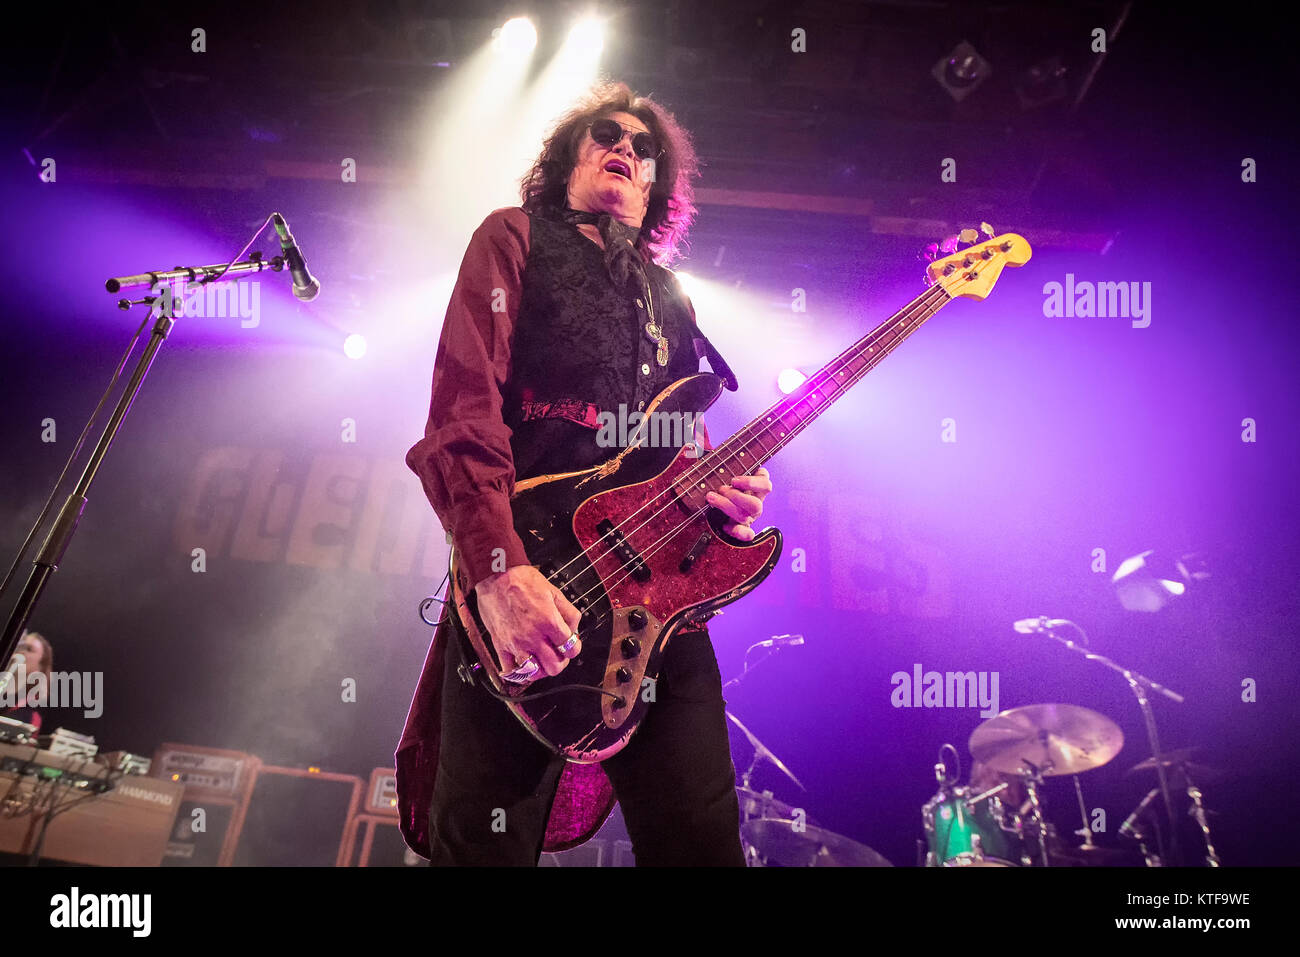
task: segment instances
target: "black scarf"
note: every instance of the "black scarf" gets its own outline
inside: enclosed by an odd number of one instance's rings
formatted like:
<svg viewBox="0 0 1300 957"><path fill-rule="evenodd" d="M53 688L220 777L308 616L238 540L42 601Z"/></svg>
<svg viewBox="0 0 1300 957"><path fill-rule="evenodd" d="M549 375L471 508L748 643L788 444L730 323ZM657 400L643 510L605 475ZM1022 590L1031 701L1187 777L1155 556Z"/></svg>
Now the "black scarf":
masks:
<svg viewBox="0 0 1300 957"><path fill-rule="evenodd" d="M596 226L604 243L604 258L607 270L617 289L628 292L630 284L634 283L631 291L638 293L647 281L644 261L635 246L641 230L626 225L609 214L600 214L566 208L562 216L563 221L574 225L589 224Z"/></svg>

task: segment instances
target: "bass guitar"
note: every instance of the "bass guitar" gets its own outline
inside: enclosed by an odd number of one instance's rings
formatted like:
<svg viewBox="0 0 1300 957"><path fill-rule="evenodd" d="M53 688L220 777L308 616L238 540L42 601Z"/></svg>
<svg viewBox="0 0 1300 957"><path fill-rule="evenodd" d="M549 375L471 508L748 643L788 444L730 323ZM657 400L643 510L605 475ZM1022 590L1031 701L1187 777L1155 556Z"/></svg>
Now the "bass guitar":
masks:
<svg viewBox="0 0 1300 957"><path fill-rule="evenodd" d="M671 636L752 591L770 572L781 555L781 532L770 527L746 543L724 533L724 514L706 503L706 493L756 471L954 297L986 299L1005 266L1022 266L1031 256L1030 244L1019 235L1008 232L931 262L927 269L928 289L825 365L793 391L712 450L698 449L688 441L676 447L653 444L641 429L637 441L600 467L517 482L511 500L514 525L530 561L583 613L578 631L583 649L560 674L523 685L502 680L501 667L453 551L451 569L454 625L469 643L471 672L486 675L492 690L535 737L572 762L600 762L623 749L653 702L652 688ZM694 420L717 400L723 386L719 376L701 372L674 382L651 402L643 421Z"/></svg>

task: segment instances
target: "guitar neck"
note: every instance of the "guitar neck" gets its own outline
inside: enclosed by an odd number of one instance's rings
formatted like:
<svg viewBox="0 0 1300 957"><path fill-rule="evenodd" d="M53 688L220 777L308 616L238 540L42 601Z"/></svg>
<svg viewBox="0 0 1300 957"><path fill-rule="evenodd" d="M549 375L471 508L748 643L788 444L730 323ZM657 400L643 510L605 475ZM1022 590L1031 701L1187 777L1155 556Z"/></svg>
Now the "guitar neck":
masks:
<svg viewBox="0 0 1300 957"><path fill-rule="evenodd" d="M736 475L751 474L771 458L814 420L838 400L910 335L952 298L939 284L928 289L901 310L837 356L800 385L701 459L701 468L707 467L707 473L692 477L693 481L715 489L726 484Z"/></svg>

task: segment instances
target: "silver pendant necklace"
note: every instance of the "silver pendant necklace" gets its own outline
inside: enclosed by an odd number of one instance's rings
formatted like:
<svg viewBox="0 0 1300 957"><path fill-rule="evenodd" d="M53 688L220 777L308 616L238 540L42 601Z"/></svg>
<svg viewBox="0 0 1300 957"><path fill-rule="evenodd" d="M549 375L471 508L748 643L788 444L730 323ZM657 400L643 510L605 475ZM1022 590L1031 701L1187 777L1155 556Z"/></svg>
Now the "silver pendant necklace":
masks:
<svg viewBox="0 0 1300 957"><path fill-rule="evenodd" d="M662 335L663 331L656 321L653 302L650 277L646 275L646 292L647 310L651 320L644 327L650 341L656 344L656 362L661 367L665 367L668 362L668 339Z"/></svg>

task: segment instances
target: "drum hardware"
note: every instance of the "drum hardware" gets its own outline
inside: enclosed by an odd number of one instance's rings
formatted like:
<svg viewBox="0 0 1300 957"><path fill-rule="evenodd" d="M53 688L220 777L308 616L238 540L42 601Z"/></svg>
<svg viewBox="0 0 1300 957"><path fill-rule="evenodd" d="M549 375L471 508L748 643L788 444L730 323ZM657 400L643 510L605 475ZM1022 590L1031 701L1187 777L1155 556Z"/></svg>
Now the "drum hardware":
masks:
<svg viewBox="0 0 1300 957"><path fill-rule="evenodd" d="M1087 807L1082 792L1078 774L1074 774L1072 777L1082 819L1082 829L1076 832L1084 841L1083 847L1091 849L1095 846L1092 839L1092 831L1087 811Z"/></svg>
<svg viewBox="0 0 1300 957"><path fill-rule="evenodd" d="M1050 638L1090 661L1111 669L1123 677L1136 698L1143 717L1152 754L1156 757L1156 771L1167 819L1170 824L1167 849L1161 846L1160 857L1176 864L1181 860L1177 823L1165 767L1158 759L1161 754L1156 723L1148 693L1159 694L1179 704L1185 701L1183 696L1140 673L1124 667L1104 656L1092 652L1088 647L1088 637L1080 626L1067 620L1040 619L1016 622L1016 630L1029 634L1038 634ZM1074 630L1082 639L1082 647L1073 640L1058 635L1058 629L1067 626ZM1057 773L1068 773L1086 768L1058 768ZM1159 842L1164 833L1163 829L1156 835Z"/></svg>
<svg viewBox="0 0 1300 957"><path fill-rule="evenodd" d="M841 867L888 867L893 865L872 848L816 826L801 826L799 821L778 819L761 819L745 823L741 829L742 839L747 848L753 848L756 863L762 866Z"/></svg>
<svg viewBox="0 0 1300 957"><path fill-rule="evenodd" d="M779 758L769 749L730 711L725 711L726 716L744 735L754 752L749 766L742 776L742 787L751 791L751 777L761 760L767 760L803 791L807 791L799 780ZM724 691L739 685L758 664L787 647L804 644L803 635L782 635L754 643L746 652L742 672L724 685ZM749 663L749 654L760 647L768 653L751 667Z"/></svg>
<svg viewBox="0 0 1300 957"><path fill-rule="evenodd" d="M726 716L744 735L753 748L753 756L750 764L742 776L742 785L746 788L751 788L751 778L760 761L766 760L798 786L802 790L807 791L799 780L779 758L769 749L731 712L727 711Z"/></svg>
<svg viewBox="0 0 1300 957"><path fill-rule="evenodd" d="M997 795L1010 787L1009 783L1005 782L991 789L987 790L971 799L968 804L972 807L980 802Z"/></svg>
<svg viewBox="0 0 1300 957"><path fill-rule="evenodd" d="M1048 832L1043 810L1043 805L1038 794L1038 787L1042 782L1044 775L1051 773L1051 768L1040 769L1027 760L1021 759L1030 772L1021 776L1030 807L1030 820L1035 830L1041 864L1045 867L1051 866L1047 845Z"/></svg>
<svg viewBox="0 0 1300 957"><path fill-rule="evenodd" d="M775 798L773 792L769 790L759 792L742 785L736 788L743 822L753 819L775 818L790 819L795 818L797 809L790 805ZM815 824L814 819L809 816L808 821Z"/></svg>
<svg viewBox="0 0 1300 957"><path fill-rule="evenodd" d="M741 841L747 863L751 866L763 866L768 858L763 849L751 839L752 834L764 832L744 830L748 824L771 820L785 821L792 827L797 823L801 828L808 824L807 814L775 798L772 790L756 791L752 785L753 776L761 761L766 760L803 790L807 790L789 768L768 748L730 711L725 711L726 716L742 733L752 748L752 759L742 775L737 794L741 815ZM759 647L769 647L769 654L778 651L783 644L772 640L756 643L746 654L746 666L740 675L728 682L725 687L730 688L740 683L751 669L748 664L749 651Z"/></svg>
<svg viewBox="0 0 1300 957"><path fill-rule="evenodd" d="M756 791L752 783L754 773L762 761L767 761L802 790L807 790L797 776L730 711L725 711L726 716L743 734L753 750L751 762L742 774L737 793L742 819L740 840L749 866L832 866L887 867L893 865L872 848L817 826L814 819L803 811L776 798L771 790ZM746 665L742 673L723 687L730 688L741 682L753 668L748 663L749 653L758 648L766 649L769 656L784 647L803 643L802 635L784 635L756 643L746 653Z"/></svg>
<svg viewBox="0 0 1300 957"><path fill-rule="evenodd" d="M971 866L1011 867L1028 862L1023 852L1022 824L1015 810L1004 807L1000 796L1011 786L1005 781L977 792L973 786L957 786L961 776L961 759L956 747L946 742L940 749L938 760L934 767L934 776L939 788L938 793L922 807L922 822L926 837L917 853L922 866L962 867ZM952 768L946 757L947 751L952 753ZM928 852L922 850L928 843Z"/></svg>
<svg viewBox="0 0 1300 957"><path fill-rule="evenodd" d="M742 782L737 791L742 816L741 839L747 863L751 866L892 866L888 860L871 848L819 827L805 812L776 798L770 790L759 792L751 787L751 777L760 759L766 759L803 788L791 771L728 711L727 716L743 731L754 746L755 756L742 776Z"/></svg>
<svg viewBox="0 0 1300 957"><path fill-rule="evenodd" d="M1213 845L1205 807L1202 801L1202 791L1189 782L1187 792L1192 801L1192 814L1201 829L1206 845L1206 862L1209 867L1221 867L1221 862Z"/></svg>
<svg viewBox="0 0 1300 957"><path fill-rule="evenodd" d="M1188 775L1194 773L1201 784L1213 784L1227 777L1228 773L1222 770L1194 762L1189 759L1197 752L1198 748L1184 748L1163 753L1160 763L1172 774L1170 780L1174 786L1181 788L1186 784ZM1143 771L1155 770L1157 761L1152 757L1141 762L1125 772L1128 777Z"/></svg>
<svg viewBox="0 0 1300 957"><path fill-rule="evenodd" d="M1195 763L1190 760L1197 748L1185 748L1164 753L1158 762L1153 756L1132 767L1127 774L1132 775L1138 772L1164 769L1171 785L1185 790L1191 802L1188 813L1198 823L1206 846L1205 862L1208 867L1221 867L1221 861L1214 846L1208 820L1208 811L1203 801L1203 792L1190 779L1193 772L1202 783L1211 783L1222 779L1228 775L1222 770Z"/></svg>
<svg viewBox="0 0 1300 957"><path fill-rule="evenodd" d="M990 792L975 796L967 786L945 787L922 807L922 819L930 850L925 859L925 866L958 867L1014 867L1023 857L1019 821L1008 824L1006 812L999 798Z"/></svg>
<svg viewBox="0 0 1300 957"><path fill-rule="evenodd" d="M1039 789L1046 777L1064 774L1076 774L1105 765L1123 748L1123 733L1113 721L1090 709L1068 704L1041 704L1010 709L985 721L974 730L968 742L970 752L977 761L1000 773L1017 776L1024 788L1027 806L1014 817L1019 822L1022 813L1028 813L1028 827L1022 827L1023 850L1035 845L1037 861L1042 866L1050 866L1047 823ZM1085 828L1088 817L1084 808ZM1088 834L1084 842L1092 843Z"/></svg>
<svg viewBox="0 0 1300 957"><path fill-rule="evenodd" d="M945 744L934 772L940 791L921 808L926 840L918 842L918 861L925 866L1018 866L1096 866L1137 866L1139 856L1147 867L1165 867L1164 855L1148 846L1147 824L1159 824L1160 817L1145 814L1162 792L1153 788L1119 829L1119 835L1136 841L1137 852L1095 844L1079 774L1107 764L1123 747L1123 734L1111 719L1084 707L1062 704L1041 704L1009 709L979 724L969 738L969 748L977 763L971 774L971 786L956 786L960 773L952 774L942 752L953 748ZM1202 793L1192 780L1192 774L1217 780L1224 772L1191 762L1192 749L1183 749L1141 762L1128 772L1167 771L1167 780L1186 787L1191 804L1187 813L1197 821L1205 838L1208 866L1221 866L1212 839ZM1079 845L1069 847L1046 819L1045 779L1070 773L1082 823ZM1017 790L1026 798L1019 807L1003 802L1020 800ZM990 787L990 773L1003 781ZM1160 830L1156 830L1156 845L1162 845Z"/></svg>
<svg viewBox="0 0 1300 957"><path fill-rule="evenodd" d="M1051 855L1053 866L1088 866L1111 867L1132 866L1136 865L1136 851L1127 851L1104 847L1094 844L1072 847L1059 847L1052 850Z"/></svg>
<svg viewBox="0 0 1300 957"><path fill-rule="evenodd" d="M1107 764L1123 747L1123 734L1112 720L1087 708L1063 704L1041 704L1007 710L981 723L970 736L969 748L977 763L971 774L971 787L958 787L942 757L934 769L940 791L921 809L929 850L922 858L925 866L1104 866L1137 863L1134 853L1102 847L1094 843L1079 774ZM1045 779L1070 773L1083 824L1080 846L1069 847L1046 818ZM1143 846L1143 858L1149 866L1158 866L1160 860ZM989 771L1003 780L990 787Z"/></svg>
<svg viewBox="0 0 1300 957"><path fill-rule="evenodd" d="M1141 814L1142 804L1131 816L1132 824L1126 821L1119 831L1119 835L1129 837L1136 842L1145 862L1147 867L1160 867L1164 866L1162 858L1147 847L1147 839L1141 823ZM1143 803L1145 803L1159 793L1157 789L1153 789Z"/></svg>

